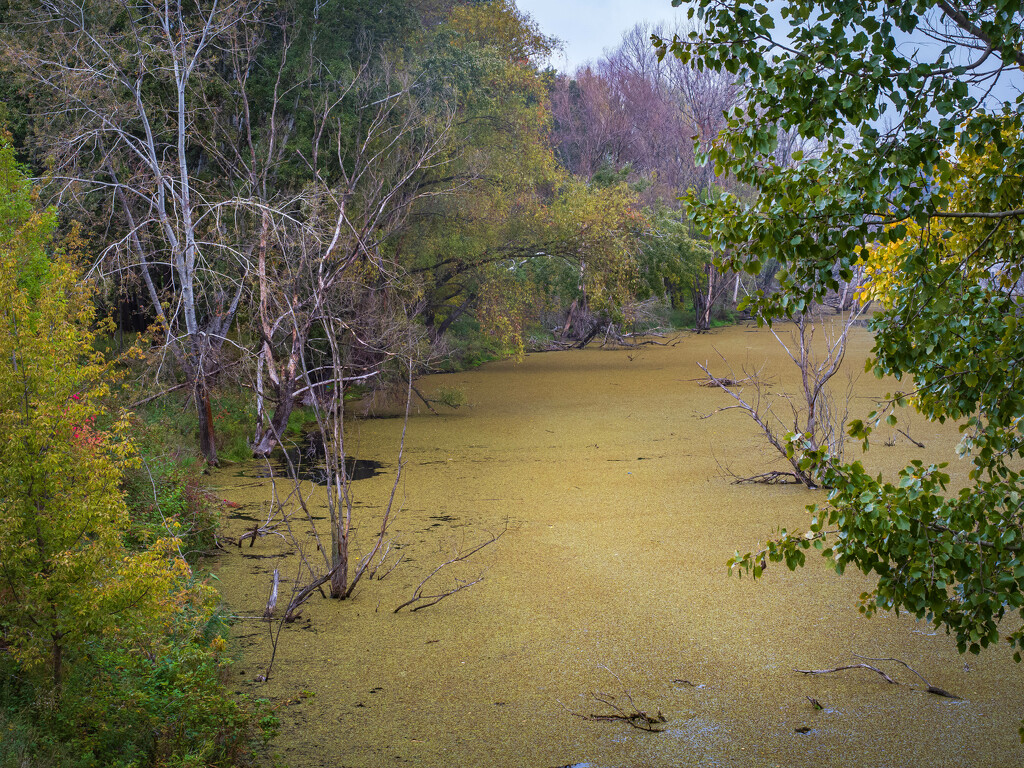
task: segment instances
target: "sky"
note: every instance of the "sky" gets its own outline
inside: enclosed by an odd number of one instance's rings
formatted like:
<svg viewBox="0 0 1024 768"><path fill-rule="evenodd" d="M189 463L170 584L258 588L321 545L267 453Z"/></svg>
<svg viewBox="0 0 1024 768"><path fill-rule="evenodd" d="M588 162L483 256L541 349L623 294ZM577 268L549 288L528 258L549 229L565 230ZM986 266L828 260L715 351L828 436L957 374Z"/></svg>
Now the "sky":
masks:
<svg viewBox="0 0 1024 768"><path fill-rule="evenodd" d="M658 22L683 22L686 18L686 5L680 8L673 8L670 0L516 0L517 7L531 16L538 24L542 33L559 38L563 49L554 55L550 63L558 70L571 73L584 63L596 61L608 50L616 48L623 34L640 21ZM1024 88L1024 75L1017 69L1002 78L990 97L994 104L1006 100L1013 101ZM908 56L914 48L920 50L927 61L937 56L939 46L935 42L920 36L910 37L898 37L901 53ZM767 0L766 4L776 19L777 31L781 39L786 25L777 10L782 3L778 0Z"/></svg>
<svg viewBox="0 0 1024 768"><path fill-rule="evenodd" d="M637 22L645 20L652 22L671 21L685 17L685 9L675 9L668 0L516 0L517 8L526 12L537 22L542 32L559 38L563 45L563 53L555 55L550 63L561 71L572 72L581 64L598 59L605 50L616 47L624 32L632 28Z"/></svg>

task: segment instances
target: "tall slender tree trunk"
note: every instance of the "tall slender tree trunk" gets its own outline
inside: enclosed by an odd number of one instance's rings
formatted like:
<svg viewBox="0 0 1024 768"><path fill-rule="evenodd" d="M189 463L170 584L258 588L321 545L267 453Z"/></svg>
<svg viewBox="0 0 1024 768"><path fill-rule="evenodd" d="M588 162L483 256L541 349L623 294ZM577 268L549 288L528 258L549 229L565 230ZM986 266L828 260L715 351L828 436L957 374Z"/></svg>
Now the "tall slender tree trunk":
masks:
<svg viewBox="0 0 1024 768"><path fill-rule="evenodd" d="M714 268L710 265L705 265L704 270L706 277L706 292L703 285L700 276L694 278L692 292L695 321L695 329L699 332L704 332L710 330L710 318L712 306L714 302Z"/></svg>
<svg viewBox="0 0 1024 768"><path fill-rule="evenodd" d="M712 265L707 265L705 268L707 275L707 299L705 303L704 312L701 325L703 330L710 330L710 317L714 300L714 280L715 270Z"/></svg>
<svg viewBox="0 0 1024 768"><path fill-rule="evenodd" d="M277 393L278 401L269 424L260 428L253 449L253 454L260 457L267 456L279 444L281 436L287 427L294 404L295 381L293 376L289 375L290 371L286 370L284 375L278 381L275 387Z"/></svg>
<svg viewBox="0 0 1024 768"><path fill-rule="evenodd" d="M62 686L63 678L63 647L60 636L55 634L52 638L51 661L54 689L59 692Z"/></svg>
<svg viewBox="0 0 1024 768"><path fill-rule="evenodd" d="M203 375L199 374L194 391L198 418L200 451L209 465L214 466L219 466L217 454L214 425L210 395Z"/></svg>
<svg viewBox="0 0 1024 768"><path fill-rule="evenodd" d="M342 511L339 515L339 530L336 537L335 548L332 558L332 569L330 593L332 598L346 598L348 591L348 524L347 515Z"/></svg>

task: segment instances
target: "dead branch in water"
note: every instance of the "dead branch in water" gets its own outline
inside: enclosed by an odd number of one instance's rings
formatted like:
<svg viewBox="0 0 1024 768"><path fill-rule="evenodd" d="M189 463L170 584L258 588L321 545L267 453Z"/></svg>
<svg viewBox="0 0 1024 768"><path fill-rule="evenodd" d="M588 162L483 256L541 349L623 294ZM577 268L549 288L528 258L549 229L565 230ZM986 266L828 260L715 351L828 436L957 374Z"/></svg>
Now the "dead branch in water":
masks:
<svg viewBox="0 0 1024 768"><path fill-rule="evenodd" d="M782 471L772 471L748 477L735 477L732 484L767 484L765 485L803 484L799 477L793 472Z"/></svg>
<svg viewBox="0 0 1024 768"><path fill-rule="evenodd" d="M747 382L751 381L750 377L740 379L726 378L728 377L718 378L711 377L713 378L698 380L699 386L704 387L711 388L729 386L737 386Z"/></svg>
<svg viewBox="0 0 1024 768"><path fill-rule="evenodd" d="M805 675L814 675L829 674L841 671L853 669L867 669L875 672L882 677L890 684L899 685L899 683L884 672L876 667L863 663L857 663L859 664L845 665L833 668L817 670L805 670L793 668L795 671Z"/></svg>
<svg viewBox="0 0 1024 768"><path fill-rule="evenodd" d="M564 704L558 702L569 714L591 722L623 722L639 730L656 733L666 730L661 725L667 723L667 718L659 709L656 715L652 716L639 709L630 692L624 685L619 677L606 666L600 665L604 669L616 679L622 690L621 696L625 698L628 708L620 706L615 695L596 690L590 695L596 702L612 710L612 712L598 713L587 713L568 709Z"/></svg>
<svg viewBox="0 0 1024 768"><path fill-rule="evenodd" d="M508 524L506 520L505 528L499 533L465 551L456 550L454 555L434 568L420 583L415 589L411 598L394 609L393 613L398 613L404 608L412 606L411 611L416 611L433 606L445 599L484 580L484 575L480 574L475 580L467 581L456 578L454 586L447 590L433 594L423 594L423 590L431 580L443 570L456 563L467 560L479 551L500 539L508 529Z"/></svg>
<svg viewBox="0 0 1024 768"><path fill-rule="evenodd" d="M432 401L423 395L417 387L411 386L412 391L426 406L431 413L438 416L438 411L432 406Z"/></svg>
<svg viewBox="0 0 1024 768"><path fill-rule="evenodd" d="M942 697L957 700L962 698L941 688L932 685L929 681L906 662L896 658L886 657L867 657L857 654L853 654L855 658L862 659L861 663L820 670L808 670L794 669L794 671L807 675L827 674L852 669L867 669L875 672L884 678L888 683L896 685L901 684L877 667L864 663L864 661L889 662L901 665L913 674L924 683L926 692Z"/></svg>
<svg viewBox="0 0 1024 768"><path fill-rule="evenodd" d="M908 432L900 428L896 428L896 431L902 434L916 446L920 448L925 448L925 444L911 437Z"/></svg>
<svg viewBox="0 0 1024 768"><path fill-rule="evenodd" d="M945 690L932 685L927 679L913 668L907 663L897 658L877 658L861 656L857 654L852 654L857 658L869 661L888 661L900 664L922 681L926 687L927 692L942 697L960 700L961 698Z"/></svg>

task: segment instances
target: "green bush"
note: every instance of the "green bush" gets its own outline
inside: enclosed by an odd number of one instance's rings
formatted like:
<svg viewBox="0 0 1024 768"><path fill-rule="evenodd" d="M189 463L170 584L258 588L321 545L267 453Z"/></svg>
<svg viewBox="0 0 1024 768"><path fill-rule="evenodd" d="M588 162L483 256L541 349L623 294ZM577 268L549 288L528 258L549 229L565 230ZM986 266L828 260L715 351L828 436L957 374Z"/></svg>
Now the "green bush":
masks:
<svg viewBox="0 0 1024 768"><path fill-rule="evenodd" d="M0 733L0 768L26 765L77 768L167 766L239 766L253 764L276 732L277 722L265 701L231 697L223 686L225 667L217 639L210 643L198 638L172 636L158 654L148 655L109 643L94 643L81 651L59 697L45 687L35 688L9 663L2 671L4 684L0 691Z"/></svg>
<svg viewBox="0 0 1024 768"><path fill-rule="evenodd" d="M472 318L464 317L450 326L447 337L452 345L451 355L438 367L442 370L464 370L478 367L488 362L505 359L516 355L517 351L491 334L483 332L479 323Z"/></svg>
<svg viewBox="0 0 1024 768"><path fill-rule="evenodd" d="M182 460L198 460L197 420L193 404L187 394L177 391L163 396L134 410L138 419L136 441L145 456L169 455ZM241 390L230 392L221 390L212 396L212 409L218 454L221 460L232 462L243 461L251 458L250 440L254 431L255 417L251 396Z"/></svg>
<svg viewBox="0 0 1024 768"><path fill-rule="evenodd" d="M138 465L126 469L123 474L123 486L131 518L131 526L126 533L126 543L136 549L160 538L172 535L182 539L181 551L193 563L196 556L213 548L221 514L219 502L201 487L200 463L196 461L183 461L167 455L147 457L143 454Z"/></svg>

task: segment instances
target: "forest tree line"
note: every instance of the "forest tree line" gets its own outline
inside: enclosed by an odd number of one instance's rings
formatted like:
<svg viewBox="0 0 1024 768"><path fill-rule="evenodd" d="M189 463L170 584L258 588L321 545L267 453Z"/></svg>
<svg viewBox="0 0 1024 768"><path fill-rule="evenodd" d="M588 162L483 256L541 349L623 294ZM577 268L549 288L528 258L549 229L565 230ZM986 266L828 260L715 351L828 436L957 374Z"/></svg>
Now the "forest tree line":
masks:
<svg viewBox="0 0 1024 768"><path fill-rule="evenodd" d="M199 449L209 464L218 463L216 391L231 377L254 391L254 451L263 456L279 442L296 404L330 387L386 388L397 370L390 361L413 357L422 370L522 352L526 344L580 344L612 328L616 336L651 322L650 299L689 310L694 328L707 330L716 308L742 299L740 277L721 275L679 211L678 197L689 188L710 196L731 184L695 161L695 147L712 139L739 96L733 77L658 59L642 24L627 34L617 51L569 76L545 66L557 43L508 0L483 3L396 1L370 7L356 2L61 2L10 3L3 9L6 115L16 150L38 179L41 201L55 206L62 232L75 230L101 309L123 334L147 336L147 392L187 388L196 413Z"/></svg>

